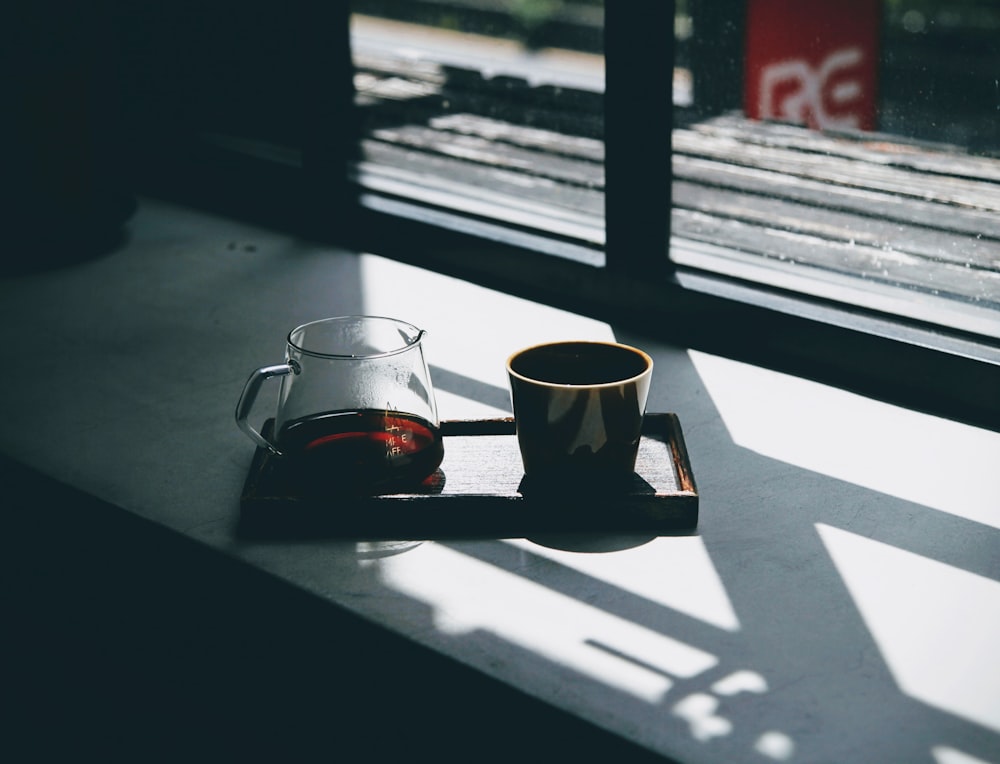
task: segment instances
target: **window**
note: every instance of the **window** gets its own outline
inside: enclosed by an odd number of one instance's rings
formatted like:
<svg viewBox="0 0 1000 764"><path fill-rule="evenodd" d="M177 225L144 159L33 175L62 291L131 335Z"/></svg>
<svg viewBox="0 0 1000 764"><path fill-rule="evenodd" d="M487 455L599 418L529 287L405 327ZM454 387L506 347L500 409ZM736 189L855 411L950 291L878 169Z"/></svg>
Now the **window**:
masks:
<svg viewBox="0 0 1000 764"><path fill-rule="evenodd" d="M1000 12L986 4L868 0L808 5L780 0L693 0L658 18L648 4L575 2L386 2L355 0L352 27L355 78L363 128L355 174L366 207L563 259L596 270L592 277L535 260L524 280L528 289L545 279L575 296L592 295L598 303L639 304L672 318L696 304L715 306L699 315L718 324L736 320L727 306L735 302L776 313L914 346L931 345L950 357L980 359L990 367L1000 360L1000 134L996 117L1000 52L989 42L1000 24ZM487 274L514 282L525 261L493 255L478 259L465 248L454 266L463 274ZM769 74L768 109L750 81ZM723 343L754 343L753 334L734 330L741 338Z"/></svg>
<svg viewBox="0 0 1000 764"><path fill-rule="evenodd" d="M861 43L836 45L818 60L806 46L801 62L771 75L768 99L749 99L747 81L766 66L750 36L778 25L789 0L679 0L675 3L567 0L355 0L348 5L300 0L287 8L241 13L239 36L218 34L231 15L225 2L198 11L197 33L177 8L162 10L172 31L150 40L123 33L134 58L155 69L177 49L177 33L191 38L183 77L162 77L176 92L164 100L155 71L136 78L141 92L157 94L144 134L155 138L141 156L189 198L243 205L257 217L310 227L308 232L604 317L635 322L680 343L781 368L951 416L996 422L1000 407L1000 141L997 35L1000 10L984 0L855 0L812 4L874 20L853 30ZM861 92L874 100L873 121L845 119L843 107ZM179 150L163 150L167 124Z"/></svg>

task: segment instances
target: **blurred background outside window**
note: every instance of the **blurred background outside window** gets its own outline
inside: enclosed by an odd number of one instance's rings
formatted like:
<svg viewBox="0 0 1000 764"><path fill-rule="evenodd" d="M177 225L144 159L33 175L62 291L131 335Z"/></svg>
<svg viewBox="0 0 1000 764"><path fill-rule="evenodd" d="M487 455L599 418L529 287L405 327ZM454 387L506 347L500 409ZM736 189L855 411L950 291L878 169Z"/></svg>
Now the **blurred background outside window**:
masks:
<svg viewBox="0 0 1000 764"><path fill-rule="evenodd" d="M676 65L673 75L674 124L663 129L674 148L670 257L674 264L1000 339L1000 13L1000 3L981 0L678 0L672 31ZM603 3L598 0L353 0L352 34L356 90L364 124L357 173L363 187L449 212L579 244L600 264L603 256Z"/></svg>

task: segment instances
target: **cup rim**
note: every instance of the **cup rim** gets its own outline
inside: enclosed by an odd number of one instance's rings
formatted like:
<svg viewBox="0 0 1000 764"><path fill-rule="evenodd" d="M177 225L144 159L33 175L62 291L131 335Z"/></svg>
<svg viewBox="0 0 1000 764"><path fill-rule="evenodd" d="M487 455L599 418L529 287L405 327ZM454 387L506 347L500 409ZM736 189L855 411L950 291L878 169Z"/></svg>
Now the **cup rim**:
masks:
<svg viewBox="0 0 1000 764"><path fill-rule="evenodd" d="M358 360L381 358L401 353L419 345L426 331L419 328L409 322L394 318L380 315L358 314L349 314L318 319L301 324L290 330L286 336L286 342L288 346L305 355L317 358ZM405 327L413 331L415 337L411 342L405 343L400 347L377 353L356 354L323 352L306 348L301 344L293 341L292 337L299 332L303 332L311 326L359 319L389 322L398 326Z"/></svg>
<svg viewBox="0 0 1000 764"><path fill-rule="evenodd" d="M528 383L545 387L563 389L593 389L614 387L636 381L645 376L651 374L653 367L653 359L644 351L634 346L623 343L611 341L585 340L559 340L539 343L525 347L515 351L508 356L506 363L506 369L509 375ZM640 356L645 360L646 368L641 372L632 376L606 382L585 384L549 382L524 375L514 370L511 365L515 358L527 352L542 348L564 346L568 345L598 345L630 351Z"/></svg>

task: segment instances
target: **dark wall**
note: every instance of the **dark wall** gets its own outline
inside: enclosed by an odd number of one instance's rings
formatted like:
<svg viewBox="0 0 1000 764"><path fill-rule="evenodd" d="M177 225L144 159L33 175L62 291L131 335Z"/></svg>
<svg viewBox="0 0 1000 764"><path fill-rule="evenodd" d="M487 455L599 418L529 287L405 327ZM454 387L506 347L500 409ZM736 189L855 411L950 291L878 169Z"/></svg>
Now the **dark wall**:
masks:
<svg viewBox="0 0 1000 764"><path fill-rule="evenodd" d="M81 3L70 0L18 0L3 13L3 62L9 118L3 121L0 197L11 242L1 256L8 270L48 262L70 261L112 247L135 208L135 192L155 174L169 172L194 188L200 181L189 176L203 168L202 135L220 133L302 149L327 169L342 160L349 120L351 86L347 4L300 0L287 3L179 0L169 3L132 3L116 0Z"/></svg>

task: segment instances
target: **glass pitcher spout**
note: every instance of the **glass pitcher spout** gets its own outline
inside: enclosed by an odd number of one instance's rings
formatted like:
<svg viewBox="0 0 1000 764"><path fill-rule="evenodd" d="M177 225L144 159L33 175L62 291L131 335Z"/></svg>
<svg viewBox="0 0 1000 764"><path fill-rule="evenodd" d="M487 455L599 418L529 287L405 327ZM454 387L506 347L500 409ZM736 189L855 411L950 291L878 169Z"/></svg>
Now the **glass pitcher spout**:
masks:
<svg viewBox="0 0 1000 764"><path fill-rule="evenodd" d="M298 327L290 332L287 341L290 350L301 355L316 358L357 360L372 359L399 354L419 346L425 331L411 324L394 319L377 316L342 316L313 322Z"/></svg>

